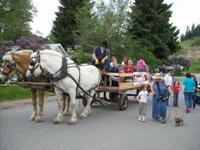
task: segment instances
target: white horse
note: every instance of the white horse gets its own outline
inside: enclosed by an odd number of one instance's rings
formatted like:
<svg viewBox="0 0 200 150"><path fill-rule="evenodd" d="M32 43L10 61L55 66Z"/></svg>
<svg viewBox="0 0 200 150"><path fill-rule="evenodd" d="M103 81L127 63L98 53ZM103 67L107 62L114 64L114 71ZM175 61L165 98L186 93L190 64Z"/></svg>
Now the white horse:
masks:
<svg viewBox="0 0 200 150"><path fill-rule="evenodd" d="M89 65L81 65L79 66L74 63L70 58L65 58L67 59L67 63L63 65L63 59L61 54L60 53L48 50L42 50L44 51L39 51L32 54L31 57L31 61L26 75L28 78L34 76L36 77L40 75L45 71L49 72L52 76L54 87L55 93L57 97L58 109L57 117L56 117L54 121L55 123L59 123L63 121L62 95L65 93L69 94L70 102L70 118L68 122L70 124L74 124L77 122L77 118L75 105L76 95L79 94L84 97L87 101L87 104L83 111L80 115L81 118L85 118L91 114L91 107L92 97L95 93L95 88L99 85L101 76L99 71L95 66ZM64 77L58 78L61 74L63 68L68 70Z"/></svg>

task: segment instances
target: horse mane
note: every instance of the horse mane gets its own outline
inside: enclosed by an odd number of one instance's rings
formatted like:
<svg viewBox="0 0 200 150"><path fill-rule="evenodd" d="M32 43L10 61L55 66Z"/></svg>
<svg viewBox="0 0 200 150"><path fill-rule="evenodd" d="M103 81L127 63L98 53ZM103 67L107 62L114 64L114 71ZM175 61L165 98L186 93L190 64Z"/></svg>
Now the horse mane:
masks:
<svg viewBox="0 0 200 150"><path fill-rule="evenodd" d="M45 50L40 51L40 55L45 55L54 56L58 57L62 59L63 55L60 53L56 51L47 49L43 49ZM67 57L66 58L68 61L68 63L74 63L74 62L71 58ZM31 56L31 58L36 57L37 57L37 52L34 52Z"/></svg>
<svg viewBox="0 0 200 150"><path fill-rule="evenodd" d="M3 58L4 61L13 61L13 56L16 55L29 55L34 52L31 50L21 50L19 51L10 51L5 54Z"/></svg>
<svg viewBox="0 0 200 150"><path fill-rule="evenodd" d="M55 56L62 57L62 53L61 55L59 52L52 50L46 49L41 51L40 50L40 54L44 55L48 55Z"/></svg>
<svg viewBox="0 0 200 150"><path fill-rule="evenodd" d="M30 55L32 52L33 54L33 50L32 50L26 49L28 50L24 50L16 51L15 54L24 55L28 55L26 54Z"/></svg>

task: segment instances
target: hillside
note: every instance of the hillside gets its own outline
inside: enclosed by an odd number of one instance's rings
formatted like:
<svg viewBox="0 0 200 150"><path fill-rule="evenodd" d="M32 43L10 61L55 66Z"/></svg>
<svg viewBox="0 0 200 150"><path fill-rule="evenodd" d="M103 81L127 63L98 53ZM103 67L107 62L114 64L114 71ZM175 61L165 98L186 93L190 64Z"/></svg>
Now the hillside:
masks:
<svg viewBox="0 0 200 150"><path fill-rule="evenodd" d="M195 58L195 60L200 59L200 36L198 37L197 37L181 42L180 41L181 50L177 53L180 54L185 54L189 57L194 60Z"/></svg>
<svg viewBox="0 0 200 150"><path fill-rule="evenodd" d="M184 54L188 56L191 60L191 66L189 70L189 72L199 74L200 72L200 36L198 37L192 38L188 40L181 42L180 43L181 48L178 52L177 54Z"/></svg>

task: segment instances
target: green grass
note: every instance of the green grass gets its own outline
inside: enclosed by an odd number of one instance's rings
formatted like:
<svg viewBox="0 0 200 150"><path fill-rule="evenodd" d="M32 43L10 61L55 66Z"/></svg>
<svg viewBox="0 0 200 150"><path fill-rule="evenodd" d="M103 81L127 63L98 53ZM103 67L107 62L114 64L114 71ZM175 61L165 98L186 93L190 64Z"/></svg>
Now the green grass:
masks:
<svg viewBox="0 0 200 150"><path fill-rule="evenodd" d="M188 72L195 73L196 73L200 74L200 59L198 60L192 60L192 63L190 68Z"/></svg>
<svg viewBox="0 0 200 150"><path fill-rule="evenodd" d="M30 98L30 91L27 89L17 86L0 86L0 102L7 101L11 101L15 100L20 99Z"/></svg>
<svg viewBox="0 0 200 150"><path fill-rule="evenodd" d="M27 89L17 86L0 86L0 102L9 101L20 100L28 98L31 98L31 93L29 89ZM45 92L45 96L50 96L54 95L53 93L49 92Z"/></svg>
<svg viewBox="0 0 200 150"><path fill-rule="evenodd" d="M180 50L176 53L177 55L182 54L187 54L188 50L190 50L195 51L200 50L200 36L196 37L195 37L185 41L180 42L181 49L178 49Z"/></svg>
<svg viewBox="0 0 200 150"><path fill-rule="evenodd" d="M187 52L187 50L200 50L200 35L199 37L195 37L191 39L181 42L180 43L181 49L176 53L181 54L186 54Z"/></svg>

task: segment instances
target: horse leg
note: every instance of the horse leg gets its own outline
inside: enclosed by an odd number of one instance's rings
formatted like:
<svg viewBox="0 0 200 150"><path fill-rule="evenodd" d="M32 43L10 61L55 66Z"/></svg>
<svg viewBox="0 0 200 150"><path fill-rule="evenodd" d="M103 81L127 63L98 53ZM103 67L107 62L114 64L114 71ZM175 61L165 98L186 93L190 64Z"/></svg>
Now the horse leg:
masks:
<svg viewBox="0 0 200 150"><path fill-rule="evenodd" d="M64 107L63 112L65 116L69 116L71 114L70 105L69 104L70 100L68 95L64 95L63 98L63 109Z"/></svg>
<svg viewBox="0 0 200 150"><path fill-rule="evenodd" d="M44 91L42 90L36 90L38 91L37 95L38 93L39 101L39 112L35 120L35 122L39 123L40 122L44 121L44 117L43 116L44 112L43 107L44 109Z"/></svg>
<svg viewBox="0 0 200 150"><path fill-rule="evenodd" d="M37 115L37 91L35 89L31 89L32 101L33 111L32 109L32 114L29 119L30 121L34 121Z"/></svg>
<svg viewBox="0 0 200 150"><path fill-rule="evenodd" d="M91 103L93 98L91 97L93 95L94 95L95 91L93 90L92 90L88 93L90 93L91 96L88 96L88 95L85 94L84 96L87 102L87 104L83 111L80 115L80 118L83 119L88 117L91 113Z"/></svg>
<svg viewBox="0 0 200 150"><path fill-rule="evenodd" d="M76 123L77 121L76 108L76 104L75 106L76 102L76 94L75 90L71 90L70 92L69 90L70 101L69 105L70 104L71 113L70 118L68 122L69 125L72 125Z"/></svg>
<svg viewBox="0 0 200 150"><path fill-rule="evenodd" d="M58 109L57 117L54 119L54 123L57 124L63 122L63 107L62 98L62 94L63 94L59 89L55 88L55 93L57 97L57 101Z"/></svg>

